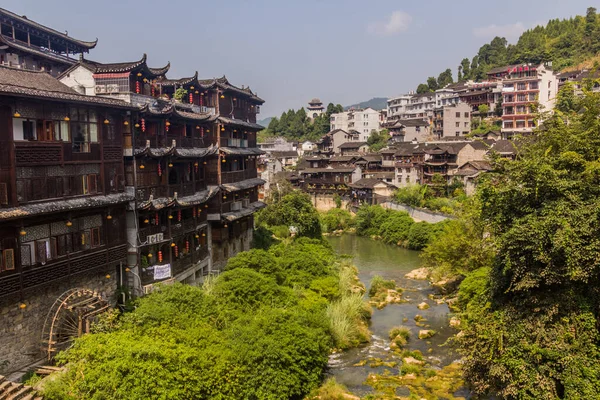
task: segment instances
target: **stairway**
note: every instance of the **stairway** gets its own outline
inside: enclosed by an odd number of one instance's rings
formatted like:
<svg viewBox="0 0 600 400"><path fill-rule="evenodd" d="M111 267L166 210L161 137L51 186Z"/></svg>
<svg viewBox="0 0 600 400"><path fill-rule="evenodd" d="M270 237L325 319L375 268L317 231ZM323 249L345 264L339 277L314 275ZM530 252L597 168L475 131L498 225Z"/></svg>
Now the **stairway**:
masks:
<svg viewBox="0 0 600 400"><path fill-rule="evenodd" d="M12 382L6 379L4 376L0 375L0 400L42 400L42 397L37 396L35 392L32 387L23 385L23 384Z"/></svg>

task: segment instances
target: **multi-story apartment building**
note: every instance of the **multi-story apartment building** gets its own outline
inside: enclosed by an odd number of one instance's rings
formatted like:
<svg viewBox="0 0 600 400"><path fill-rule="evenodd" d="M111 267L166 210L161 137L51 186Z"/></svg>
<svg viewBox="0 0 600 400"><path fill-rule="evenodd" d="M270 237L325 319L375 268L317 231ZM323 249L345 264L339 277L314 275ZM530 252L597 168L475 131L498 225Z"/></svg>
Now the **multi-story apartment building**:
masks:
<svg viewBox="0 0 600 400"><path fill-rule="evenodd" d="M500 103L502 95L502 82L498 81L473 82L469 80L464 87L459 90L460 101L469 104L473 116L484 117L482 118L493 116L496 112L496 108ZM488 110L487 115L480 115L479 107L483 105L487 106Z"/></svg>
<svg viewBox="0 0 600 400"><path fill-rule="evenodd" d="M452 103L454 104L439 107L434 110L433 133L438 140L445 137L457 137L469 135L471 128L471 106L465 103Z"/></svg>
<svg viewBox="0 0 600 400"><path fill-rule="evenodd" d="M554 107L558 86L559 79L550 66L542 64L537 66L526 65L516 66L506 68L506 74L502 82L503 86L502 91L503 100L502 131L503 137L510 138L516 133L529 133L536 127L537 112L551 111Z"/></svg>
<svg viewBox="0 0 600 400"><path fill-rule="evenodd" d="M460 101L459 91L465 88L465 85L462 83L449 85L445 88L436 90L435 93L435 108L443 107L451 105L458 104Z"/></svg>
<svg viewBox="0 0 600 400"><path fill-rule="evenodd" d="M416 118L432 120L433 116L433 111L435 107L436 102L436 98L435 93L429 92L428 93L416 94L411 97L410 102L406 107L404 115L402 119L411 119Z"/></svg>
<svg viewBox="0 0 600 400"><path fill-rule="evenodd" d="M8 67L0 67L0 209L0 327L0 372L13 371L44 356L51 356L68 345L72 337L89 330L89 321L106 308L124 282L122 278L127 264L126 206L134 197L125 190L122 139L134 107L119 100L81 95L44 72L29 71Z"/></svg>
<svg viewBox="0 0 600 400"><path fill-rule="evenodd" d="M0 64L28 70L45 71L56 76L75 63L77 59L70 56L88 52L96 46L97 41L85 41L79 40L30 20L24 16L20 16L0 7Z"/></svg>
<svg viewBox="0 0 600 400"><path fill-rule="evenodd" d="M414 94L410 93L408 94L402 95L388 99L387 104L387 117L388 121L390 121L404 118L406 112L406 108L410 103L411 98Z"/></svg>
<svg viewBox="0 0 600 400"><path fill-rule="evenodd" d="M358 132L360 136L359 140L366 142L373 131L378 131L381 129L380 116L380 112L370 108L364 109L356 109L345 111L346 112L332 114L330 118L330 131L341 130L348 132L353 131Z"/></svg>

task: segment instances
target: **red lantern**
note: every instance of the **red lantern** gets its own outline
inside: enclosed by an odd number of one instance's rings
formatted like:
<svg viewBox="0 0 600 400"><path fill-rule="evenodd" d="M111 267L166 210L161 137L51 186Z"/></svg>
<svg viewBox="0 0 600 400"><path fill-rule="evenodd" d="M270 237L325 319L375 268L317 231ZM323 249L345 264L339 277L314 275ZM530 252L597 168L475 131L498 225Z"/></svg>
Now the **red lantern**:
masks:
<svg viewBox="0 0 600 400"><path fill-rule="evenodd" d="M151 85L151 96L154 97L155 97L155 89L154 85Z"/></svg>
<svg viewBox="0 0 600 400"><path fill-rule="evenodd" d="M175 257L178 257L179 252L178 251L178 246L176 246L174 247Z"/></svg>
<svg viewBox="0 0 600 400"><path fill-rule="evenodd" d="M170 122L168 121L166 121L165 126L165 131L168 132L169 132Z"/></svg>
<svg viewBox="0 0 600 400"><path fill-rule="evenodd" d="M139 94L141 91L141 86L140 81L136 81L136 85L135 89L137 94Z"/></svg>
<svg viewBox="0 0 600 400"><path fill-rule="evenodd" d="M204 127L201 127L200 130L201 138L205 137L204 136Z"/></svg>
<svg viewBox="0 0 600 400"><path fill-rule="evenodd" d="M203 95L205 94L201 93L200 96L200 106L203 106L204 104L204 100L203 102L204 98Z"/></svg>
<svg viewBox="0 0 600 400"><path fill-rule="evenodd" d="M155 214L155 225L159 225L159 215L157 211Z"/></svg>
<svg viewBox="0 0 600 400"><path fill-rule="evenodd" d="M144 120L142 117L141 122L141 126L142 132L145 132L146 130L145 118Z"/></svg>
<svg viewBox="0 0 600 400"><path fill-rule="evenodd" d="M162 175L162 171L160 161L158 164L158 176L161 177Z"/></svg>
<svg viewBox="0 0 600 400"><path fill-rule="evenodd" d="M182 213L180 209L178 212L178 221L181 221L182 217Z"/></svg>
<svg viewBox="0 0 600 400"><path fill-rule="evenodd" d="M161 262L163 261L163 256L162 251L158 251L158 261Z"/></svg>
<svg viewBox="0 0 600 400"><path fill-rule="evenodd" d="M189 93L189 103L192 104L193 104L193 93Z"/></svg>
<svg viewBox="0 0 600 400"><path fill-rule="evenodd" d="M195 206L193 209L193 218L196 218L197 214L197 210Z"/></svg>
<svg viewBox="0 0 600 400"><path fill-rule="evenodd" d="M186 252L189 253L190 249L190 245L189 241L186 241L185 247L186 245Z"/></svg>

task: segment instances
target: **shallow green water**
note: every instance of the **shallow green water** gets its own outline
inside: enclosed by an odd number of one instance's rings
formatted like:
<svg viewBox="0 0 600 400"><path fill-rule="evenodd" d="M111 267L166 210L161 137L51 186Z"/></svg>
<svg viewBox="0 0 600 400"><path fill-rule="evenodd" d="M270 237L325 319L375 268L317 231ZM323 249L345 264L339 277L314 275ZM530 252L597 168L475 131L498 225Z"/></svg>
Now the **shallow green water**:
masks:
<svg viewBox="0 0 600 400"><path fill-rule="evenodd" d="M370 328L372 333L371 342L367 346L331 356L329 363L329 374L357 395L364 395L372 392L371 388L363 384L370 373L382 373L386 369L394 375L398 374L398 368L390 368L382 367L372 368L367 365L360 367L352 365L371 357L389 360L397 358L389 350L388 331L395 326L402 325L411 329L411 339L407 347L411 350L420 350L431 365L442 367L459 358L449 346L442 346L454 332L449 326L449 310L446 304L439 305L427 296L434 293L428 282L411 280L404 278L405 274L420 266L419 252L403 249L366 238L353 235L344 235L340 237L329 237L328 240L338 253L351 255L359 271L359 279L368 287L373 276L379 275L386 279L394 279L398 285L404 289L403 296L407 303L387 305L383 310L374 309ZM417 339L420 329L433 329L438 333L428 341ZM413 318L417 313L426 318L426 327L417 327ZM418 310L417 305L425 300L431 307L426 310ZM403 322L404 317L409 320ZM408 393L397 393L404 395Z"/></svg>

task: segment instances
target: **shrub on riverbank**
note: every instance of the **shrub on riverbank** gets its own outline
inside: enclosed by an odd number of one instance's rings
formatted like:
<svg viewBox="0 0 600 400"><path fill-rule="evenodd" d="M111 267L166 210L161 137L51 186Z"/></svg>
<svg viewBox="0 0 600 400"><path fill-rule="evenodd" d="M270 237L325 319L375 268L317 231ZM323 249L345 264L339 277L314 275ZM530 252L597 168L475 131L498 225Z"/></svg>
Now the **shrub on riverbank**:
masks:
<svg viewBox="0 0 600 400"><path fill-rule="evenodd" d="M387 243L394 244L416 250L421 250L430 242L435 240L444 230L448 222L444 221L439 223L431 224L425 222L415 223L408 213L402 211L398 211L386 209L380 206L368 206L366 205L359 208L355 218L356 234L363 236L377 237Z"/></svg>
<svg viewBox="0 0 600 400"><path fill-rule="evenodd" d="M294 226L297 230L297 236L304 236L312 238L321 238L322 234L319 215L314 207L308 194L297 191L295 191L284 196L277 201L270 204L257 215L257 226L265 225L269 227L284 226L288 228Z"/></svg>
<svg viewBox="0 0 600 400"><path fill-rule="evenodd" d="M354 217L349 211L338 208L334 208L336 209L331 209L321 215L321 224L323 232L328 232L328 233L340 230L348 230L354 226Z"/></svg>

